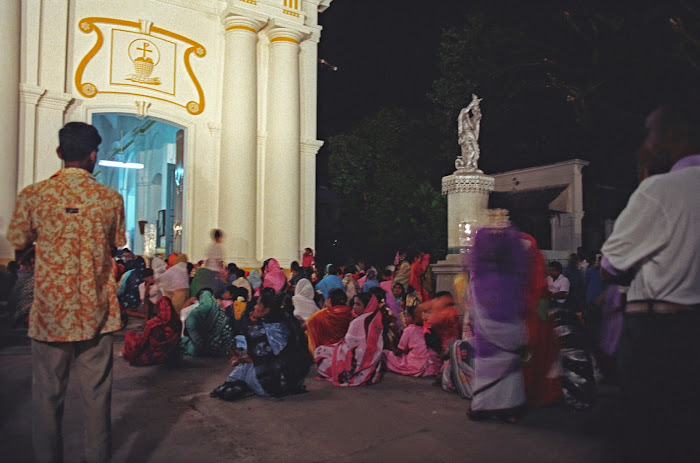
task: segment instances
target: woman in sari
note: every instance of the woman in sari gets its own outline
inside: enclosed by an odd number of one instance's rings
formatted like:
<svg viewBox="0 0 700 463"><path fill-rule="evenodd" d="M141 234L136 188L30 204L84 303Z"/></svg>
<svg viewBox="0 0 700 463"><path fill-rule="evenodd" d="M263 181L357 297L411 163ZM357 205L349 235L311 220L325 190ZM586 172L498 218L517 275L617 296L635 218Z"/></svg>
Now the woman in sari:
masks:
<svg viewBox="0 0 700 463"><path fill-rule="evenodd" d="M311 364L310 356L302 339L303 335L298 322L281 308L277 297L272 293L264 291L257 300L250 316L250 321L243 334L236 336L236 347L233 351L230 363L233 369L226 382L211 392L210 396L226 400L235 400L252 394L277 397L305 392L304 382Z"/></svg>
<svg viewBox="0 0 700 463"><path fill-rule="evenodd" d="M360 287L355 275L357 271L355 267L351 265L346 268L346 271L342 279L342 282L346 296L349 299L353 297L360 292Z"/></svg>
<svg viewBox="0 0 700 463"><path fill-rule="evenodd" d="M259 270L257 268L252 270L246 279L247 279L252 289L252 293L248 296L252 298L253 294L256 293L262 282L262 277Z"/></svg>
<svg viewBox="0 0 700 463"><path fill-rule="evenodd" d="M472 400L468 413L470 419L497 418L512 422L516 421L526 401L522 368L522 361L527 340L525 324L525 298L527 283L527 256L520 232L508 226L508 228L483 228L477 232L471 258L475 334L474 339L474 371Z"/></svg>
<svg viewBox="0 0 700 463"><path fill-rule="evenodd" d="M216 298L220 297L226 289L219 270L217 261L213 259L207 261L205 266L198 269L196 271L190 285L190 296L193 297L200 293L203 289L207 289L211 290Z"/></svg>
<svg viewBox="0 0 700 463"><path fill-rule="evenodd" d="M123 275L118 293L118 299L123 309L124 308L137 308L141 303L141 298L139 292L139 285L143 283L142 274L146 267L145 261L140 255L133 260L132 269L128 271Z"/></svg>
<svg viewBox="0 0 700 463"><path fill-rule="evenodd" d="M169 298L163 296L156 302L157 312L155 317L147 321L142 335L129 330L125 335L124 346L122 353L124 358L133 366L143 366L167 363L179 359L179 347L182 325L180 320Z"/></svg>
<svg viewBox="0 0 700 463"><path fill-rule="evenodd" d="M366 292L356 296L352 309L357 318L350 323L347 333L342 340L332 346L320 346L316 348L315 355L319 379L333 382L334 386L355 386L375 384L380 381L382 372L383 324L381 315L378 310L378 300Z"/></svg>
<svg viewBox="0 0 700 463"><path fill-rule="evenodd" d="M371 294L378 300L378 311L381 313L383 321L383 336L384 344L383 349L392 351L396 351L401 337L401 332L404 325L394 314L387 302L387 296L383 289L378 286L370 288L369 294Z"/></svg>
<svg viewBox="0 0 700 463"><path fill-rule="evenodd" d="M294 310L293 311L294 316L302 322L306 322L319 309L314 300L314 296L315 294L313 286L309 280L305 279L300 279L295 288L295 293L292 298Z"/></svg>
<svg viewBox="0 0 700 463"><path fill-rule="evenodd" d="M330 291L325 308L313 314L306 322L309 350L313 354L317 346L331 345L341 341L347 332L353 317L350 307L348 307L346 296L342 289L335 288Z"/></svg>
<svg viewBox="0 0 700 463"><path fill-rule="evenodd" d="M190 281L189 276L189 272L187 266L187 254L181 254L175 256L172 260L172 265L159 276L156 277L156 282L158 286L163 292L164 296L168 297L171 301L175 311L179 314L189 296Z"/></svg>
<svg viewBox="0 0 700 463"><path fill-rule="evenodd" d="M261 285L261 288L272 288L277 293L281 292L286 286L287 282L287 278L278 261L274 258L270 258L265 263L263 267L263 273Z"/></svg>
<svg viewBox="0 0 700 463"><path fill-rule="evenodd" d="M154 275L157 280L167 269L167 264L162 258L158 257L154 257L151 261L151 269L153 269Z"/></svg>
<svg viewBox="0 0 700 463"><path fill-rule="evenodd" d="M527 272L528 278L525 297L526 325L530 358L523 368L526 395L528 404L534 406L541 406L550 404L561 398L561 387L558 371L559 346L549 314L548 295L544 271L544 257L538 248L536 240L530 235L523 233L522 238L526 246L528 268Z"/></svg>
<svg viewBox="0 0 700 463"><path fill-rule="evenodd" d="M377 272L374 267L370 267L365 275L365 279L362 285L362 292L369 292L370 289L374 287L379 287L379 283L377 279Z"/></svg>
<svg viewBox="0 0 700 463"><path fill-rule="evenodd" d="M185 321L185 334L181 339L180 345L183 352L188 355L205 356L227 356L233 341L232 330L228 323L227 318L210 289L206 288L198 294L198 305L190 312Z"/></svg>
<svg viewBox="0 0 700 463"><path fill-rule="evenodd" d="M427 271L430 260L430 254L420 252L417 257L414 258L411 264L411 269L408 284L414 288L422 302L427 302L430 298L428 289L423 286L422 277Z"/></svg>

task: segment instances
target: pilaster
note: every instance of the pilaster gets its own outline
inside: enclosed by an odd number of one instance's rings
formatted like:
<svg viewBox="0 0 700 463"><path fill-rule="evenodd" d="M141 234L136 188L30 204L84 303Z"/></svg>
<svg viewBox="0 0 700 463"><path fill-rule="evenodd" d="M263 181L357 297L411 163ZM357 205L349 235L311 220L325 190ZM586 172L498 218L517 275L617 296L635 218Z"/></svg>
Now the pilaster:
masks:
<svg viewBox="0 0 700 463"><path fill-rule="evenodd" d="M316 187L315 177L316 169L316 156L318 152L323 145L323 141L317 140L305 140L300 143L301 165L301 176L299 212L300 222L300 240L298 246L298 255L303 254L303 249L307 247L314 247L315 239L315 221Z"/></svg>
<svg viewBox="0 0 700 463"><path fill-rule="evenodd" d="M34 178L36 151L36 142L35 144L36 128L37 104L39 100L46 91L46 89L34 85L26 84L20 84L19 89L19 128L18 149L18 153L17 178L17 192L34 182Z"/></svg>
<svg viewBox="0 0 700 463"><path fill-rule="evenodd" d="M62 167L62 163L55 151L59 143L57 134L64 124L64 113L72 99L71 95L47 90L40 99L36 107L36 145L33 182L43 180L49 177Z"/></svg>

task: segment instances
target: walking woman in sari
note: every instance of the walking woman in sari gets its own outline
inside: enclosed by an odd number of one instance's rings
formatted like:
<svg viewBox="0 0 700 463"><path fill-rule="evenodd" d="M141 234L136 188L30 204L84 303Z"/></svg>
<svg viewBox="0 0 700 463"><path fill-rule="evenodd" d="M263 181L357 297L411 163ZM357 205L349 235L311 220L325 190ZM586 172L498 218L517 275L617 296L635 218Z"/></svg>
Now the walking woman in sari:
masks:
<svg viewBox="0 0 700 463"><path fill-rule="evenodd" d="M198 296L198 304L188 315L185 322L185 334L181 339L180 345L183 352L188 355L205 356L217 356L221 357L229 355L229 349L233 343L232 330L228 323L227 318L210 289L204 288Z"/></svg>
<svg viewBox="0 0 700 463"><path fill-rule="evenodd" d="M468 414L471 419L498 418L513 422L517 419L526 401L523 376L521 364L527 340L525 324L525 299L527 280L527 256L520 232L509 227L505 228L483 228L477 232L471 256L475 335L474 379L471 405Z"/></svg>
<svg viewBox="0 0 700 463"><path fill-rule="evenodd" d="M555 334L553 322L550 318L549 311L547 286L544 273L544 257L538 248L536 240L530 235L523 233L522 238L526 246L527 260L528 267L527 272L528 279L525 297L526 324L530 357L523 369L526 396L528 404L534 406L543 406L553 403L561 397L561 387L558 370L559 348L558 340Z"/></svg>
<svg viewBox="0 0 700 463"><path fill-rule="evenodd" d="M315 355L319 379L333 382L334 386L355 386L375 384L381 380L381 371L383 340L383 328L382 317L378 310L378 302L376 298L368 293L362 293L355 297L352 309L357 318L352 321L344 338L334 345L317 347Z"/></svg>
<svg viewBox="0 0 700 463"><path fill-rule="evenodd" d="M159 364L175 361L180 357L179 346L182 327L181 321L168 297L161 297L157 302L157 315L146 322L143 333L139 334L133 331L128 331L125 336L124 347L122 353L125 359L133 366L143 366Z"/></svg>

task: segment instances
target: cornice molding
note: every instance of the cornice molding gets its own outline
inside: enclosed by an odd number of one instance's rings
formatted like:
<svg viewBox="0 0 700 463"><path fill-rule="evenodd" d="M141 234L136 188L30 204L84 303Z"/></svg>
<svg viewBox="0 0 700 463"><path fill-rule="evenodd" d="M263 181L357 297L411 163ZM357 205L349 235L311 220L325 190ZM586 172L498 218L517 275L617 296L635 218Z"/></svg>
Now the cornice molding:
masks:
<svg viewBox="0 0 700 463"><path fill-rule="evenodd" d="M20 103L24 103L34 105L36 105L41 97L46 91L46 89L32 84L27 84L19 83L19 99Z"/></svg>
<svg viewBox="0 0 700 463"><path fill-rule="evenodd" d="M481 174L462 174L456 173L442 178L442 194L467 193L479 193L488 194L494 190L495 178Z"/></svg>
<svg viewBox="0 0 700 463"><path fill-rule="evenodd" d="M68 94L50 91L46 91L38 101L38 107L58 110L63 111L67 108L68 104L73 100L73 96Z"/></svg>

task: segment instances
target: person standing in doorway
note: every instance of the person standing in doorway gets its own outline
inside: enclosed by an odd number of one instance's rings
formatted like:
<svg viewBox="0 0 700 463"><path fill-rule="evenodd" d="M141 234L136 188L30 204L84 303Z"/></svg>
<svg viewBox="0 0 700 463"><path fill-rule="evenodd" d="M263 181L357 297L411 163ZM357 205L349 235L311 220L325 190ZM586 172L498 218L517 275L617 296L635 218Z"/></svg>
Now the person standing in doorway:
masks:
<svg viewBox="0 0 700 463"><path fill-rule="evenodd" d="M223 251L221 243L223 239L223 231L220 229L213 229L211 233L212 238L212 242L207 249L206 254L206 265L210 268L216 267L217 270L221 270L224 268Z"/></svg>
<svg viewBox="0 0 700 463"><path fill-rule="evenodd" d="M700 318L700 209L700 113L697 105L685 104L664 106L651 113L646 122L647 135L641 150L650 158L643 165L649 177L642 181L617 219L612 233L603 246L601 267L604 278L620 277L631 272L631 282L624 311L624 323L617 353L624 411L622 424L624 461L700 461L700 452L694 426L700 412L700 361L700 344L697 340ZM666 174L657 168L665 164L672 166Z"/></svg>
<svg viewBox="0 0 700 463"><path fill-rule="evenodd" d="M122 328L111 259L117 248L126 245L123 199L118 192L99 183L92 175L101 138L94 126L78 122L70 122L60 130L57 153L64 163L64 167L47 180L28 186L20 192L8 231L7 238L17 250L34 243L36 250L36 279L35 296L29 318L29 336L32 340L32 360L33 440L36 460L42 462L58 462L64 459L61 426L65 394L71 368L77 376L85 417L85 458L91 462L110 461L111 455L112 333Z"/></svg>

